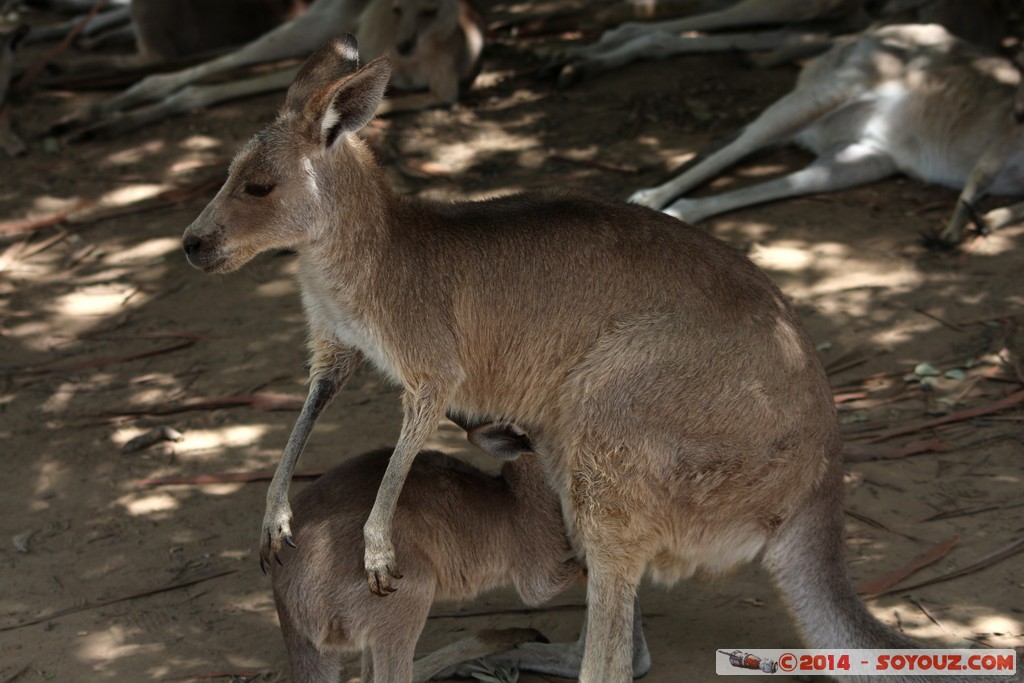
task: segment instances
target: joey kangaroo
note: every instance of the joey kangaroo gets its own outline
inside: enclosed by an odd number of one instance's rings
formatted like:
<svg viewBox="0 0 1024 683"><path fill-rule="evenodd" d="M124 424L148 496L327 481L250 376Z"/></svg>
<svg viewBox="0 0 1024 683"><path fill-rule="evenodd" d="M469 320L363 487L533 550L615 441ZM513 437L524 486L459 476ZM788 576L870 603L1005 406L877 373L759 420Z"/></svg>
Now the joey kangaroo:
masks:
<svg viewBox="0 0 1024 683"><path fill-rule="evenodd" d="M939 237L945 243L958 243L973 215L973 204L986 194L1024 195L1024 129L1015 115L1014 99L1021 80L1019 71L1011 61L984 52L956 38L939 25L891 25L845 40L803 68L794 90L776 102L729 141L665 184L635 192L629 200L655 208L692 223L726 211L783 198L838 190L883 179L897 173L962 190L956 210ZM777 179L709 197L672 200L718 174L755 151L784 141L795 141L819 156L810 166ZM1016 214L1008 212L993 213L984 220L987 230L1001 227Z"/></svg>
<svg viewBox="0 0 1024 683"><path fill-rule="evenodd" d="M535 640L539 634L529 629L486 630L413 662L414 649L432 603L438 600L465 600L501 585L513 584L526 604L536 605L549 599L583 576L564 531L559 499L549 487L536 453L511 446L501 431L485 426L469 430L469 439L493 455L507 459L500 477L492 477L461 461L431 450L417 454L396 509L395 548L403 572L402 589L385 601L367 592L362 561L362 526L388 462L389 450L364 454L335 467L295 497L294 539L303 551L288 556L283 565L273 567L274 596L295 678L299 683L336 683L340 676L340 650L363 650L362 680L389 683L424 681L459 662L512 649L521 642ZM646 654L638 611L635 615L636 638Z"/></svg>
<svg viewBox="0 0 1024 683"><path fill-rule="evenodd" d="M287 494L290 477L316 419L364 357L403 388L403 426L363 530L368 586L378 596L396 591L402 568L392 541L399 495L416 454L446 411L473 423L513 423L525 430L561 503L569 537L587 568L587 632L579 678L586 683L623 683L631 679L633 601L644 573L669 583L699 571L719 574L764 552L764 561L786 597L811 647L895 648L909 643L874 620L850 585L845 570L839 436L831 391L813 344L780 290L740 252L699 230L645 207L560 191L513 195L475 202L438 203L397 196L358 131L374 117L388 83L389 62L380 58L359 69L357 44L350 35L328 42L304 63L276 119L251 139L234 159L225 185L182 236L188 262L207 273L229 273L266 250L289 247L298 251L298 279L310 329L311 386L270 487L260 541L260 559L266 561L294 543Z"/></svg>
<svg viewBox="0 0 1024 683"><path fill-rule="evenodd" d="M180 71L149 76L117 96L95 104L59 125L61 129L76 129L75 138L121 133L165 118L232 99L284 89L293 81L299 67L284 67L259 75L212 85L196 84L203 79L254 64L307 56L330 37L341 31L351 31L361 39L363 59L390 55L395 66L392 85L400 89L427 92L393 100L387 111L405 110L452 104L458 99L460 87L468 87L478 73L484 43L485 25L469 0L314 0L308 10L237 50Z"/></svg>

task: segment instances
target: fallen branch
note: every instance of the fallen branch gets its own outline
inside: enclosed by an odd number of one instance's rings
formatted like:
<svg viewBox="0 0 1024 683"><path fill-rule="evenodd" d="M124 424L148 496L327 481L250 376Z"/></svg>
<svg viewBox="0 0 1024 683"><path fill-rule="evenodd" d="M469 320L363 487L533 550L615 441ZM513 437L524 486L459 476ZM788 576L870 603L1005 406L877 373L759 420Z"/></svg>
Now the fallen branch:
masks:
<svg viewBox="0 0 1024 683"><path fill-rule="evenodd" d="M65 222L72 214L89 208L95 205L96 201L92 199L86 199L78 202L70 208L59 210L47 216L34 219L11 220L0 222L0 235L18 235L33 232L37 230L61 224Z"/></svg>
<svg viewBox="0 0 1024 683"><path fill-rule="evenodd" d="M959 535L955 535L914 558L906 565L874 581L864 584L857 588L858 594L878 594L891 588L917 571L934 563L949 553L959 540Z"/></svg>
<svg viewBox="0 0 1024 683"><path fill-rule="evenodd" d="M0 627L0 632L14 630L48 621L73 614L103 607L118 603L180 589L238 572L238 569L228 569L206 574L184 581L174 583L161 587L105 600L85 604L80 606L58 610L24 622Z"/></svg>
<svg viewBox="0 0 1024 683"><path fill-rule="evenodd" d="M141 488L169 485L197 485L227 483L247 483L272 480L274 473L267 470L266 472L251 472L221 473L187 476L173 476L150 478L138 481L136 485ZM298 471L293 473L292 479L315 479L323 475L324 471Z"/></svg>
<svg viewBox="0 0 1024 683"><path fill-rule="evenodd" d="M1024 551L1024 538L1015 541L973 563L956 571L901 588L893 588L876 594L870 597L879 597L894 593L908 591L963 577L981 570Z"/></svg>
<svg viewBox="0 0 1024 683"><path fill-rule="evenodd" d="M833 360L824 367L827 375L837 374L852 368L863 364L886 353L886 351L863 352L858 349L849 353L844 354Z"/></svg>
<svg viewBox="0 0 1024 683"><path fill-rule="evenodd" d="M80 201L71 207L40 218L5 221L0 222L0 235L13 236L32 232L47 227L64 224L78 226L83 226L126 215L134 215L167 208L206 194L219 187L225 179L222 172L188 186L169 189L151 198L132 203L128 205L93 209L98 202L91 199Z"/></svg>
<svg viewBox="0 0 1024 683"><path fill-rule="evenodd" d="M862 444L844 443L842 449L843 459L847 462L860 462L897 459L925 453L937 453L954 451L956 447L940 439L918 440L898 447L885 447Z"/></svg>
<svg viewBox="0 0 1024 683"><path fill-rule="evenodd" d="M293 411L301 409L304 403L304 397L290 394L266 393L256 393L247 395L230 396L213 399L201 399L177 404L148 406L143 408L125 408L94 414L104 416L144 416L167 415L200 410L213 410L240 407L249 407L263 411Z"/></svg>
<svg viewBox="0 0 1024 683"><path fill-rule="evenodd" d="M921 431L935 427L962 421L999 412L1017 406L1024 401L1024 389L1003 398L991 404L970 409L903 427L888 430L870 439L867 443L878 443L894 437Z"/></svg>

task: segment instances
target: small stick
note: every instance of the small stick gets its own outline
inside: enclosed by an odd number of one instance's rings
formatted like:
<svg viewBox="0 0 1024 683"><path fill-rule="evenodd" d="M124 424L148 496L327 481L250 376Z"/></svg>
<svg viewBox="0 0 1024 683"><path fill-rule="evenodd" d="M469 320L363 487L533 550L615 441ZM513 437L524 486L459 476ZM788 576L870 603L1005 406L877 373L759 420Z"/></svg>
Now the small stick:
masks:
<svg viewBox="0 0 1024 683"><path fill-rule="evenodd" d="M916 542L921 539L900 532L888 525L864 514L845 507L844 512L851 517L868 525L873 527Z"/></svg>
<svg viewBox="0 0 1024 683"><path fill-rule="evenodd" d="M0 222L0 235L16 235L33 232L40 229L60 224L67 220L70 215L95 205L96 201L92 199L78 201L73 207L60 210L38 219L13 220Z"/></svg>
<svg viewBox="0 0 1024 683"><path fill-rule="evenodd" d="M899 459L915 455L934 452L938 453L956 450L956 447L940 439L931 439L912 442L896 448L889 448L874 446L867 446L862 444L844 443L842 450L845 462L861 462L883 460Z"/></svg>
<svg viewBox="0 0 1024 683"><path fill-rule="evenodd" d="M238 569L228 569L202 575L198 577L184 581L173 583L163 587L148 590L79 606L55 611L24 622L4 626L0 626L0 632L10 631L56 619L65 616L139 598L146 597L187 587L238 572Z"/></svg>
<svg viewBox="0 0 1024 683"><path fill-rule="evenodd" d="M904 435L947 424L968 420L973 418L991 414L1014 407L1024 401L1024 390L1020 390L989 405L970 409L903 427L892 429L874 437L867 443L876 443L887 440L896 436Z"/></svg>
<svg viewBox="0 0 1024 683"><path fill-rule="evenodd" d="M138 481L136 485L141 488L169 485L198 485L222 483L247 483L272 480L274 472L268 471L266 472L253 472L219 473L189 476L174 476L150 478ZM324 471L298 471L292 474L292 479L315 479L323 475Z"/></svg>
<svg viewBox="0 0 1024 683"><path fill-rule="evenodd" d="M1015 541L971 564L959 570L901 588L893 588L877 594L871 597L879 597L894 593L912 590L962 577L988 567L1023 551L1024 551L1024 538Z"/></svg>
<svg viewBox="0 0 1024 683"><path fill-rule="evenodd" d="M1013 509L1024 507L1024 503L1015 503L1013 504L993 505L973 508L952 510L944 512L940 512L926 518L919 520L919 522L926 522L943 520L995 511Z"/></svg>
<svg viewBox="0 0 1024 683"><path fill-rule="evenodd" d="M959 333L963 333L964 331L961 327L954 323L952 323L942 319L935 315L930 313L922 308L916 307L915 306L914 311L931 319L950 329Z"/></svg>
<svg viewBox="0 0 1024 683"><path fill-rule="evenodd" d="M917 607L918 607L923 614L935 625L944 631L947 630L924 606L918 599L909 595L908 600Z"/></svg>
<svg viewBox="0 0 1024 683"><path fill-rule="evenodd" d="M878 594L891 588L911 575L923 568L933 564L949 553L959 540L959 535L955 535L914 558L906 565L882 577L857 588L857 592L861 594Z"/></svg>

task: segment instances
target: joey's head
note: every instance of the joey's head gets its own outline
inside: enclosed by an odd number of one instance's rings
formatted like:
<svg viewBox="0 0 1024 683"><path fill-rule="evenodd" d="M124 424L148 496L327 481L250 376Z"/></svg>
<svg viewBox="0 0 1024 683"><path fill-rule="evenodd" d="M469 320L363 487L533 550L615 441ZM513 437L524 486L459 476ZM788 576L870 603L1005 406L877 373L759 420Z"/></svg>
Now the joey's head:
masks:
<svg viewBox="0 0 1024 683"><path fill-rule="evenodd" d="M241 267L258 254L268 250L299 247L333 227L332 223L344 209L346 196L358 197L361 187L349 187L362 175L354 171L370 162L366 150L354 134L371 120L384 95L390 73L390 64L386 58L377 59L359 69L356 40L347 33L326 43L304 63L289 89L282 109L272 123L253 136L233 159L226 182L216 196L184 233L183 246L190 265L209 273L228 273Z"/></svg>

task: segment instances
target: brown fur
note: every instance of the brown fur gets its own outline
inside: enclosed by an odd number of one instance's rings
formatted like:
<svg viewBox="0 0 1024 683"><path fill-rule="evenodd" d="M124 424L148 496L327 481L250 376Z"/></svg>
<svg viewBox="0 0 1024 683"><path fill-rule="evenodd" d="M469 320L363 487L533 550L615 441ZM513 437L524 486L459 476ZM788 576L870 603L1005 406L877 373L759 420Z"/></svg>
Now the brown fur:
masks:
<svg viewBox="0 0 1024 683"><path fill-rule="evenodd" d="M367 592L362 559L362 527L388 462L390 449L363 454L334 468L294 498L294 539L300 551L289 555L273 572L274 595L296 681L338 681L341 651L365 650L376 683L424 680L430 672L420 669L413 675L413 652L431 604L439 600L465 600L502 585L513 584L526 604L536 605L554 596L581 575L563 530L558 500L547 486L535 454L525 454L503 466L501 477L493 477L442 453L421 451L411 469L396 510L395 549L403 571L402 590L383 600ZM458 659L433 665L433 673ZM370 681L369 672L363 671L363 681ZM512 648L512 642L492 651Z"/></svg>
<svg viewBox="0 0 1024 683"><path fill-rule="evenodd" d="M388 63L378 60L357 71L354 41L343 36L309 58L278 117L237 155L225 186L184 234L189 262L207 272L230 273L265 249L288 246L299 250L298 276L312 340L313 366L310 394L270 486L260 556L269 560L291 537L288 480L312 426L326 403L363 357L404 388L402 430L364 529L366 575L374 593L388 594L403 568L392 543L397 502L413 459L447 409L473 421L521 425L541 456L547 479L561 500L570 536L586 562L588 575L587 641L579 679L588 683L622 683L630 679L632 599L645 570L669 582L700 570L718 573L755 557L762 547L813 648L904 642L874 621L853 592L845 575L839 442L832 395L814 347L784 296L745 256L706 233L647 208L566 192L523 194L482 201L442 204L397 197L357 131L371 119L387 83ZM272 190L253 197L247 185L272 183Z"/></svg>

